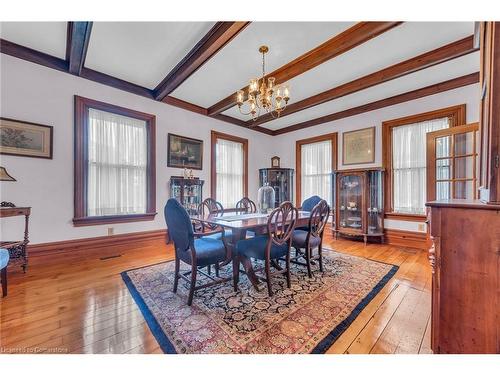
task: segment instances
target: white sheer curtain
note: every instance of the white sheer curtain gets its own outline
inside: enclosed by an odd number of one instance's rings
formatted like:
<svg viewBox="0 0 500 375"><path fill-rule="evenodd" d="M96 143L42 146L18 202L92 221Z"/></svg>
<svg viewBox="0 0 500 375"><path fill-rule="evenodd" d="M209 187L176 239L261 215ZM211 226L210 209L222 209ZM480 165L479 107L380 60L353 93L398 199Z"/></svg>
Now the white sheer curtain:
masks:
<svg viewBox="0 0 500 375"><path fill-rule="evenodd" d="M146 122L141 120L99 110L89 109L88 134L88 173L87 196L87 216L94 216L146 213L147 178L147 135Z"/></svg>
<svg viewBox="0 0 500 375"><path fill-rule="evenodd" d="M242 143L218 138L216 145L216 199L222 204L224 208L234 208L239 200L243 197L244 191L243 187L244 171L244 152Z"/></svg>
<svg viewBox="0 0 500 375"><path fill-rule="evenodd" d="M332 141L323 141L301 145L301 202L313 195L317 195L331 204L332 204L332 161Z"/></svg>
<svg viewBox="0 0 500 375"><path fill-rule="evenodd" d="M393 128L392 133L393 198L393 206L394 212L414 214L425 214L426 190L426 133L450 127L448 118L441 118L397 127Z"/></svg>

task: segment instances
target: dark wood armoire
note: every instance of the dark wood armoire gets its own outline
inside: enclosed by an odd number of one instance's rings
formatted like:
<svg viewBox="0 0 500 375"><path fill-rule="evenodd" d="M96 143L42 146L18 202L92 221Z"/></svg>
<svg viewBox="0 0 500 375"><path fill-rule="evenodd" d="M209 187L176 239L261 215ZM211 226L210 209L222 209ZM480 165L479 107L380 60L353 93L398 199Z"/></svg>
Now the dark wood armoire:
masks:
<svg viewBox="0 0 500 375"><path fill-rule="evenodd" d="M482 22L475 37L481 48L481 107L478 142L480 151L477 163L477 179L479 183L479 199L465 199L431 200L428 204L429 210L430 235L433 244L429 252L433 275L432 287L431 346L435 353L500 353L500 285L499 281L500 257L500 46L500 23L492 22ZM464 184L457 178L449 184ZM458 165L455 160L458 156L451 156L453 165ZM428 150L433 147L428 136Z"/></svg>

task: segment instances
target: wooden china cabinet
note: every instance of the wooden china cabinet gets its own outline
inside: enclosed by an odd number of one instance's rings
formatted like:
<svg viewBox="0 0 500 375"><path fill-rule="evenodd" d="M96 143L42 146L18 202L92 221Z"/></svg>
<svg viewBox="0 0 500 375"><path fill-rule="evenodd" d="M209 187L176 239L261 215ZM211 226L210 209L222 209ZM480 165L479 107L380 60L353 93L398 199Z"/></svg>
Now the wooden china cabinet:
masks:
<svg viewBox="0 0 500 375"><path fill-rule="evenodd" d="M204 180L200 180L199 178L185 178L176 176L172 176L170 180L170 197L178 200L190 215L196 214L198 211L198 207L203 200L203 188Z"/></svg>
<svg viewBox="0 0 500 375"><path fill-rule="evenodd" d="M500 125L500 37L500 22L481 22L479 36L481 57L481 77L482 96L480 104L480 123L459 126L427 134L428 189L427 195L432 246L429 251L429 258L432 268L431 347L435 353L460 354L500 354L500 348Z"/></svg>
<svg viewBox="0 0 500 375"><path fill-rule="evenodd" d="M383 169L368 169L366 170L348 170L340 171L335 173L335 222L333 228L335 236L343 235L357 237L363 237L365 245L370 237L377 237L383 239L384 231L383 218L384 214L383 209L384 205L383 198Z"/></svg>

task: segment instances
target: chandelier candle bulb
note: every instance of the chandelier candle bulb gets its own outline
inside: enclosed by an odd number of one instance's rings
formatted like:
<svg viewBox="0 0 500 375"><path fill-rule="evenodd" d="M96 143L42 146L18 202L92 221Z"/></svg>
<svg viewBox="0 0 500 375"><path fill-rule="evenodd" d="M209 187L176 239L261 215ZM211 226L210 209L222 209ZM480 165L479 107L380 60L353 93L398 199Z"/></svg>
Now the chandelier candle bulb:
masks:
<svg viewBox="0 0 500 375"><path fill-rule="evenodd" d="M284 96L285 100L288 100L289 98L289 87L287 84L284 89Z"/></svg>
<svg viewBox="0 0 500 375"><path fill-rule="evenodd" d="M274 86L275 79L274 77L270 77L268 80L268 89L270 89L271 90Z"/></svg>
<svg viewBox="0 0 500 375"><path fill-rule="evenodd" d="M243 100L244 96L244 92L243 90L239 90L237 93L237 102L239 105L243 104L244 98Z"/></svg>

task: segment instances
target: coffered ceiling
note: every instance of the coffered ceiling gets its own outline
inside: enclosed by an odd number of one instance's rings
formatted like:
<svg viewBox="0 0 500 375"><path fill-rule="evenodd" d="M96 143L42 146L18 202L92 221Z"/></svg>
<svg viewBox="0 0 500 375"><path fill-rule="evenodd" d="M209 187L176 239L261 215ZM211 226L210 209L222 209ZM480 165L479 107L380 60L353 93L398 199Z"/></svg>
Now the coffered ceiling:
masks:
<svg viewBox="0 0 500 375"><path fill-rule="evenodd" d="M478 81L479 54L473 40L474 26L473 22L320 22L43 22L1 22L1 52L141 95L240 126L275 135L324 122L339 112L349 115L372 108L372 102L384 106L387 98L399 97L388 102L407 100L474 83ZM281 118L262 117L255 123L239 112L234 100L234 93L248 84L248 80L261 74L261 56L257 50L264 43L271 48L266 57L266 71L287 82L291 88L291 99Z"/></svg>

